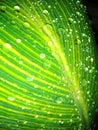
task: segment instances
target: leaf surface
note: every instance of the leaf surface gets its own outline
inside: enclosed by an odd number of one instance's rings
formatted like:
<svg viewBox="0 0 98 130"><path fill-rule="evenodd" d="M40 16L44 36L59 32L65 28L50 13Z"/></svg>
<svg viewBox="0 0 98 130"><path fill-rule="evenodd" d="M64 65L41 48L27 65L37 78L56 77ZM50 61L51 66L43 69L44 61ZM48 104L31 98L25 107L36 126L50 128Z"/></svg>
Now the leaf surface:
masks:
<svg viewBox="0 0 98 130"><path fill-rule="evenodd" d="M31 130L35 129L39 130L43 129L48 130L88 130L95 114L98 110L98 101L96 101L98 95L98 91L97 87L98 85L97 78L98 80L97 61L97 56L96 47L94 39L93 34L86 16L86 12L82 2L76 0L75 2L66 0L48 0L38 0L40 1L32 0L24 0L8 1L2 0L0 3L0 101L0 128L3 130L23 130Z"/></svg>

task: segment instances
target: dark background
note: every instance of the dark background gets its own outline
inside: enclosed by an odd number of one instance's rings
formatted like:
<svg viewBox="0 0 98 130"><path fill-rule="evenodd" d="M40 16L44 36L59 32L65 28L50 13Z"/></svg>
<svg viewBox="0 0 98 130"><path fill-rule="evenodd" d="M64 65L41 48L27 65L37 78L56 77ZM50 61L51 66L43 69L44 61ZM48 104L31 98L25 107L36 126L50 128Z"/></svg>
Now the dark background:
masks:
<svg viewBox="0 0 98 130"><path fill-rule="evenodd" d="M90 21L91 19L93 31L95 32L95 35L97 47L98 47L98 0L83 0L84 5L86 5L87 9L87 16L88 14Z"/></svg>
<svg viewBox="0 0 98 130"><path fill-rule="evenodd" d="M98 51L98 3L97 5L98 1L98 0L83 0L83 4L87 7L87 14L92 23L92 27L94 34L95 32L95 36L97 48ZM97 113L93 121L92 126L92 130L98 130L98 115ZM96 100L98 100L97 98ZM94 126L95 124L95 128Z"/></svg>

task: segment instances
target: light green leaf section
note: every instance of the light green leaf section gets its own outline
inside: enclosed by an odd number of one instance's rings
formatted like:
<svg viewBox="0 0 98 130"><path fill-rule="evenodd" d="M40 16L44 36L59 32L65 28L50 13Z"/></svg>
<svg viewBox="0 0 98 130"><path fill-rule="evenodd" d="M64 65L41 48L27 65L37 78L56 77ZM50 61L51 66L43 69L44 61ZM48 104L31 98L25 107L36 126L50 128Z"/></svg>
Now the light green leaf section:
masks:
<svg viewBox="0 0 98 130"><path fill-rule="evenodd" d="M98 112L98 101L96 101L98 94L98 84L97 79L98 79L96 47L91 28L90 29L89 21L87 20L85 8L82 3L78 0L75 1L71 0L31 0L1 0L0 3L0 129L3 130L89 130L91 124L96 112Z"/></svg>

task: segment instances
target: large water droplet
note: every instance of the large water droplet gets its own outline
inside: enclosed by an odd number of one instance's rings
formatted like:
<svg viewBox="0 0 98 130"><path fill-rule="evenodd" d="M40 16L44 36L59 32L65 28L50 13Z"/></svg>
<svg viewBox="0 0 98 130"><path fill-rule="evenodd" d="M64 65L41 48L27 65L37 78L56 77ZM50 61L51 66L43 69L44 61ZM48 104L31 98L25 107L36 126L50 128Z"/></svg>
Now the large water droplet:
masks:
<svg viewBox="0 0 98 130"><path fill-rule="evenodd" d="M6 43L3 45L3 49L7 51L7 50L11 50L12 48L12 47L9 43Z"/></svg>

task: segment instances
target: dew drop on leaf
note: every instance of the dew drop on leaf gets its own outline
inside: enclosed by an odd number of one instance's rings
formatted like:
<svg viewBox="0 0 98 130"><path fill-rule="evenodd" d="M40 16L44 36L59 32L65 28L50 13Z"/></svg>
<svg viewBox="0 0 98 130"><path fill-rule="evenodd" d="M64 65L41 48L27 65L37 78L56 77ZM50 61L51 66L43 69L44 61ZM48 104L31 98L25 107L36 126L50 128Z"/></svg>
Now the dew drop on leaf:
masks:
<svg viewBox="0 0 98 130"><path fill-rule="evenodd" d="M21 39L17 39L17 41L16 39L17 43L21 43Z"/></svg>
<svg viewBox="0 0 98 130"><path fill-rule="evenodd" d="M6 6L0 6L0 10L3 12L7 11L6 10Z"/></svg>
<svg viewBox="0 0 98 130"><path fill-rule="evenodd" d="M8 100L10 101L14 101L15 99L16 98L12 96L8 96Z"/></svg>
<svg viewBox="0 0 98 130"><path fill-rule="evenodd" d="M35 118L38 118L40 116L36 115L35 114Z"/></svg>
<svg viewBox="0 0 98 130"><path fill-rule="evenodd" d="M14 10L18 12L20 11L20 8L17 4L15 7L14 5Z"/></svg>
<svg viewBox="0 0 98 130"><path fill-rule="evenodd" d="M35 83L34 88L38 88L38 85L36 84Z"/></svg>
<svg viewBox="0 0 98 130"><path fill-rule="evenodd" d="M95 60L92 58L89 60L92 62Z"/></svg>
<svg viewBox="0 0 98 130"><path fill-rule="evenodd" d="M12 48L12 47L9 43L6 43L3 45L3 49L7 51L7 50L11 50Z"/></svg>
<svg viewBox="0 0 98 130"><path fill-rule="evenodd" d="M23 25L27 28L31 27L29 26L31 25L27 22L24 22Z"/></svg>
<svg viewBox="0 0 98 130"><path fill-rule="evenodd" d="M24 121L23 124L27 124L27 121Z"/></svg>
<svg viewBox="0 0 98 130"><path fill-rule="evenodd" d="M73 22L73 18L68 18L69 25L70 24Z"/></svg>
<svg viewBox="0 0 98 130"><path fill-rule="evenodd" d="M47 16L48 12L47 10L43 10L43 14L46 14Z"/></svg>
<svg viewBox="0 0 98 130"><path fill-rule="evenodd" d="M78 37L75 41L76 46L77 45L81 44L80 38L79 40Z"/></svg>
<svg viewBox="0 0 98 130"><path fill-rule="evenodd" d="M41 59L43 59L47 56L43 53L41 53L40 56Z"/></svg>
<svg viewBox="0 0 98 130"><path fill-rule="evenodd" d="M34 80L33 76L28 76L27 75L26 80L30 82Z"/></svg>
<svg viewBox="0 0 98 130"><path fill-rule="evenodd" d="M64 121L61 121L60 119L59 124L64 124Z"/></svg>
<svg viewBox="0 0 98 130"><path fill-rule="evenodd" d="M23 64L23 61L20 61L17 63L22 64Z"/></svg>
<svg viewBox="0 0 98 130"><path fill-rule="evenodd" d="M56 100L56 103L59 104L63 103L63 101L64 101L62 97L58 97Z"/></svg>

